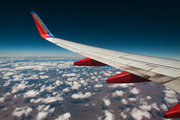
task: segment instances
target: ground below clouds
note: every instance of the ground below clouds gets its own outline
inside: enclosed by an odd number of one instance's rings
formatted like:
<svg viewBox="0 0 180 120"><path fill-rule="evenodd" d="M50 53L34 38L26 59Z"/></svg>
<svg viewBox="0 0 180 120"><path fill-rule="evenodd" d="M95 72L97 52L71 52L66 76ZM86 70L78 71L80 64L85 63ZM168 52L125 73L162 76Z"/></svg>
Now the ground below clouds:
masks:
<svg viewBox="0 0 180 120"><path fill-rule="evenodd" d="M152 82L133 84L106 84L106 80L107 78L119 73L121 70L108 66L104 67L89 67L73 66L73 62L83 58L76 57L36 56L0 56L0 118L6 120L13 119L42 120L44 119L49 120L53 119L58 120L99 120L117 120L121 119L136 120L146 119L153 120L161 120L165 111L177 104L180 99L179 94L159 84Z"/></svg>

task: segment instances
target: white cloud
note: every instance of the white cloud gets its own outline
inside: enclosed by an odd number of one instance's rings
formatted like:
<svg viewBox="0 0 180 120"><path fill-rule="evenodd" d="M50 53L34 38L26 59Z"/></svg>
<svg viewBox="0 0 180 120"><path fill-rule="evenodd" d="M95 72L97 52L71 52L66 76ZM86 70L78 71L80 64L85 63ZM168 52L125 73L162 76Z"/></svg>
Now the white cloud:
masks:
<svg viewBox="0 0 180 120"><path fill-rule="evenodd" d="M141 97L140 96L139 102L140 104L144 104L147 105L146 99Z"/></svg>
<svg viewBox="0 0 180 120"><path fill-rule="evenodd" d="M175 103L179 102L178 101L177 97L176 92L175 92L168 88L165 88L167 89L163 91L165 94L165 98L164 98L166 102L171 104Z"/></svg>
<svg viewBox="0 0 180 120"><path fill-rule="evenodd" d="M121 87L126 88L130 86L134 85L134 83L124 83L122 84L115 84L108 86L111 87L116 88L117 87Z"/></svg>
<svg viewBox="0 0 180 120"><path fill-rule="evenodd" d="M46 105L39 105L37 108L38 111L40 112L44 112L53 113L55 109L55 107L50 109L49 110L50 106L51 105L44 106Z"/></svg>
<svg viewBox="0 0 180 120"><path fill-rule="evenodd" d="M121 112L120 114L124 120L125 118L126 120L127 116L124 112Z"/></svg>
<svg viewBox="0 0 180 120"><path fill-rule="evenodd" d="M122 91L116 91L112 94L112 98L113 97L123 96L124 92Z"/></svg>
<svg viewBox="0 0 180 120"><path fill-rule="evenodd" d="M38 113L36 119L37 120L41 120L45 119L48 114L48 112L46 112L42 111Z"/></svg>
<svg viewBox="0 0 180 120"><path fill-rule="evenodd" d="M71 115L69 112L62 115L59 115L58 118L54 119L57 120L70 120L68 119L72 116Z"/></svg>
<svg viewBox="0 0 180 120"><path fill-rule="evenodd" d="M115 119L114 114L111 113L107 110L104 111L105 115L105 120L114 120Z"/></svg>
<svg viewBox="0 0 180 120"><path fill-rule="evenodd" d="M165 104L161 104L163 105L160 105L160 107L162 110L167 111L168 109L166 105Z"/></svg>
<svg viewBox="0 0 180 120"><path fill-rule="evenodd" d="M134 108L131 112L132 117L137 120L142 120L144 116L145 117L149 119L151 118L151 114L150 116L149 112L140 110L136 108Z"/></svg>
<svg viewBox="0 0 180 120"><path fill-rule="evenodd" d="M124 104L127 104L127 100L123 99L120 101Z"/></svg>
<svg viewBox="0 0 180 120"><path fill-rule="evenodd" d="M178 100L174 98L170 98L166 97L164 98L166 102L171 104L179 102L178 101Z"/></svg>
<svg viewBox="0 0 180 120"><path fill-rule="evenodd" d="M129 101L136 101L138 99L136 98L129 98Z"/></svg>
<svg viewBox="0 0 180 120"><path fill-rule="evenodd" d="M4 102L5 97L1 97L0 100L0 102Z"/></svg>
<svg viewBox="0 0 180 120"><path fill-rule="evenodd" d="M52 92L50 91L56 88L56 86L53 86L50 84L49 86L45 88L47 91Z"/></svg>
<svg viewBox="0 0 180 120"><path fill-rule="evenodd" d="M31 99L30 102L33 103L37 103L41 102L42 103L47 103L45 104L54 102L58 101L62 101L63 99L63 97L61 97L57 95L58 96L52 97L48 96L47 98L39 98L35 100L36 99Z"/></svg>
<svg viewBox="0 0 180 120"><path fill-rule="evenodd" d="M6 97L12 94L10 92L6 92L8 93L2 95L5 97Z"/></svg>
<svg viewBox="0 0 180 120"><path fill-rule="evenodd" d="M169 89L165 90L162 91L165 93L166 97L175 98L176 98L176 92L173 91Z"/></svg>
<svg viewBox="0 0 180 120"><path fill-rule="evenodd" d="M52 95L57 95L59 93L57 92L53 92Z"/></svg>
<svg viewBox="0 0 180 120"><path fill-rule="evenodd" d="M80 80L80 83L83 84L85 83L85 80Z"/></svg>
<svg viewBox="0 0 180 120"><path fill-rule="evenodd" d="M34 79L39 79L38 75L30 75L32 76L25 78L24 76L23 80L27 80Z"/></svg>
<svg viewBox="0 0 180 120"><path fill-rule="evenodd" d="M27 116L28 116L33 109L29 107L25 106L26 107L19 107L15 108L15 109L12 114L12 116L14 116L21 117L24 113L26 117Z"/></svg>
<svg viewBox="0 0 180 120"><path fill-rule="evenodd" d="M86 92L84 95L81 93L75 94L74 93L71 97L75 99L81 99L88 98L92 95L91 94L90 92Z"/></svg>
<svg viewBox="0 0 180 120"><path fill-rule="evenodd" d="M10 86L10 80L8 80L8 82L7 80L3 86L4 87L8 86L9 84Z"/></svg>
<svg viewBox="0 0 180 120"><path fill-rule="evenodd" d="M6 92L8 93L2 95L4 96L0 98L0 102L4 102L4 101L7 97L8 96L12 94L10 92Z"/></svg>
<svg viewBox="0 0 180 120"><path fill-rule="evenodd" d="M142 106L138 106L143 110L150 111L152 107L150 106L152 105L140 105Z"/></svg>
<svg viewBox="0 0 180 120"><path fill-rule="evenodd" d="M42 87L41 85L41 88L39 92L43 92L45 90L45 86L47 85L43 85Z"/></svg>
<svg viewBox="0 0 180 120"><path fill-rule="evenodd" d="M40 79L45 79L50 77L47 75L43 75L45 76L42 75L38 77L42 78Z"/></svg>
<svg viewBox="0 0 180 120"><path fill-rule="evenodd" d="M36 97L34 96L39 95L39 92L38 91L30 90L28 92L24 93L24 97L23 95L24 98L31 97Z"/></svg>
<svg viewBox="0 0 180 120"><path fill-rule="evenodd" d="M66 88L65 89L64 87L63 92L69 92L70 90L70 88L68 87Z"/></svg>
<svg viewBox="0 0 180 120"><path fill-rule="evenodd" d="M15 99L19 96L16 95L14 95L13 99Z"/></svg>
<svg viewBox="0 0 180 120"><path fill-rule="evenodd" d="M152 108L153 108L159 111L161 110L158 108L156 103L153 103L151 104Z"/></svg>
<svg viewBox="0 0 180 120"><path fill-rule="evenodd" d="M149 96L145 97L149 100L152 98Z"/></svg>
<svg viewBox="0 0 180 120"><path fill-rule="evenodd" d="M55 109L55 106L53 109L52 107L49 111L49 113L53 113Z"/></svg>
<svg viewBox="0 0 180 120"><path fill-rule="evenodd" d="M78 90L81 86L81 84L77 83L79 82L74 81L72 86L71 87L72 91L74 89Z"/></svg>
<svg viewBox="0 0 180 120"><path fill-rule="evenodd" d="M93 76L92 75L91 79L95 79L97 77Z"/></svg>
<svg viewBox="0 0 180 120"><path fill-rule="evenodd" d="M62 77L69 77L76 76L76 74L75 73L71 73L69 74L63 74Z"/></svg>
<svg viewBox="0 0 180 120"><path fill-rule="evenodd" d="M134 88L129 91L133 94L137 94L141 91L136 88Z"/></svg>
<svg viewBox="0 0 180 120"><path fill-rule="evenodd" d="M111 101L105 98L102 99L107 107L108 106L111 104Z"/></svg>
<svg viewBox="0 0 180 120"><path fill-rule="evenodd" d="M93 86L96 88L103 87L103 85L101 84L97 85L99 84Z"/></svg>
<svg viewBox="0 0 180 120"><path fill-rule="evenodd" d="M50 106L51 105L47 105L47 106L43 108L43 111L48 111Z"/></svg>
<svg viewBox="0 0 180 120"><path fill-rule="evenodd" d="M26 87L27 86L23 83L19 84L15 84L12 88L12 93L15 93L21 90L24 90Z"/></svg>
<svg viewBox="0 0 180 120"><path fill-rule="evenodd" d="M42 109L46 106L44 105L40 105L37 107L38 111L42 111Z"/></svg>
<svg viewBox="0 0 180 120"><path fill-rule="evenodd" d="M63 84L63 82L58 80L54 83L58 86L60 85Z"/></svg>
<svg viewBox="0 0 180 120"><path fill-rule="evenodd" d="M8 72L3 75L5 76L10 76L15 74L12 72Z"/></svg>

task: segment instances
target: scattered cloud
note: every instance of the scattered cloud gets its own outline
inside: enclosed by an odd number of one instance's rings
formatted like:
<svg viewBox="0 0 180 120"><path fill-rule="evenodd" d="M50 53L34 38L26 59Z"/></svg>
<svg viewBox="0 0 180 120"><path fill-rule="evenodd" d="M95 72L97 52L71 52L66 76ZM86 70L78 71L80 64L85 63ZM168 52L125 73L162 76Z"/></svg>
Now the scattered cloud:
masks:
<svg viewBox="0 0 180 120"><path fill-rule="evenodd" d="M47 103L45 104L50 103L52 103L57 101L61 101L64 100L62 96L61 98L58 94L57 96L53 97L48 96L47 98L39 98L35 100L36 99L31 99L30 102L33 103L37 103L41 102L42 103Z"/></svg>
<svg viewBox="0 0 180 120"><path fill-rule="evenodd" d="M127 117L127 115L123 112L120 113L120 114L123 119L126 119Z"/></svg>
<svg viewBox="0 0 180 120"><path fill-rule="evenodd" d="M129 98L129 101L137 101L137 98Z"/></svg>
<svg viewBox="0 0 180 120"><path fill-rule="evenodd" d="M49 110L50 106L50 105L45 106L47 105L39 105L37 108L37 109L39 112L36 117L36 120L42 120L46 118L46 117L49 113L53 113L55 109L55 107L50 109Z"/></svg>
<svg viewBox="0 0 180 120"><path fill-rule="evenodd" d="M77 83L79 82L74 81L72 86L71 87L72 91L74 89L79 90L79 89L81 86L81 84Z"/></svg>
<svg viewBox="0 0 180 120"><path fill-rule="evenodd" d="M102 84L98 84L93 86L96 88L99 88L104 86Z"/></svg>
<svg viewBox="0 0 180 120"><path fill-rule="evenodd" d="M41 120L45 119L48 114L48 112L46 112L42 111L38 113L36 119L37 120Z"/></svg>
<svg viewBox="0 0 180 120"><path fill-rule="evenodd" d="M107 107L108 106L111 104L111 101L105 98L102 99Z"/></svg>
<svg viewBox="0 0 180 120"><path fill-rule="evenodd" d="M115 84L108 86L111 87L115 88L118 87L126 88L133 85L134 85L134 83L125 83L121 84Z"/></svg>
<svg viewBox="0 0 180 120"><path fill-rule="evenodd" d="M151 118L151 116L149 112L142 110L140 110L136 108L134 108L131 112L132 117L137 120L142 120L144 116L145 117L149 119Z"/></svg>
<svg viewBox="0 0 180 120"><path fill-rule="evenodd" d="M50 84L49 86L45 88L48 92L52 92L50 91L56 88L56 86L53 86Z"/></svg>
<svg viewBox="0 0 180 120"><path fill-rule="evenodd" d="M150 106L152 105L142 105L138 107L141 108L143 110L150 111L152 107Z"/></svg>
<svg viewBox="0 0 180 120"><path fill-rule="evenodd" d="M104 111L105 115L105 120L114 120L115 118L114 114L111 113L107 110Z"/></svg>
<svg viewBox="0 0 180 120"><path fill-rule="evenodd" d="M26 117L27 116L28 116L33 109L29 107L25 106L23 107L19 107L15 108L15 109L12 114L12 116L14 116L21 117L24 113Z"/></svg>
<svg viewBox="0 0 180 120"><path fill-rule="evenodd" d="M112 94L112 98L113 97L123 96L124 92L120 90L121 91L116 91Z"/></svg>
<svg viewBox="0 0 180 120"><path fill-rule="evenodd" d="M134 88L129 91L133 94L139 94L140 90L136 88Z"/></svg>
<svg viewBox="0 0 180 120"><path fill-rule="evenodd" d="M167 111L168 109L166 105L165 104L161 104L163 105L160 105L160 107L162 110Z"/></svg>
<svg viewBox="0 0 180 120"><path fill-rule="evenodd" d="M72 115L68 112L62 115L59 115L58 118L54 119L57 120L69 120L69 119L71 116Z"/></svg>
<svg viewBox="0 0 180 120"><path fill-rule="evenodd" d="M47 75L42 75L38 77L42 78L40 79L45 79L50 77Z"/></svg>
<svg viewBox="0 0 180 120"><path fill-rule="evenodd" d="M63 92L69 92L70 90L70 88L68 87L66 88L65 89L64 87Z"/></svg>
<svg viewBox="0 0 180 120"><path fill-rule="evenodd" d="M69 77L76 76L76 74L74 73L70 73L68 74L63 74L62 77Z"/></svg>
<svg viewBox="0 0 180 120"><path fill-rule="evenodd" d="M1 97L0 100L0 102L4 102L5 97Z"/></svg>
<svg viewBox="0 0 180 120"><path fill-rule="evenodd" d="M34 97L40 94L39 93L38 91L30 90L28 92L24 93L24 97L23 95L24 98L30 97Z"/></svg>
<svg viewBox="0 0 180 120"><path fill-rule="evenodd" d="M82 99L91 97L91 93L90 92L86 92L85 94L80 93L76 94L73 94L71 97L75 99Z"/></svg>
<svg viewBox="0 0 180 120"><path fill-rule="evenodd" d="M127 104L129 102L123 98L121 101L123 104Z"/></svg>
<svg viewBox="0 0 180 120"><path fill-rule="evenodd" d="M178 101L177 96L176 92L175 92L168 88L165 88L167 89L163 91L165 94L165 98L164 98L166 102L171 104L179 102Z"/></svg>
<svg viewBox="0 0 180 120"><path fill-rule="evenodd" d="M12 88L12 93L15 93L21 90L24 90L26 87L25 83L23 81L21 84L17 84L17 82Z"/></svg>
<svg viewBox="0 0 180 120"><path fill-rule="evenodd" d="M58 86L60 85L63 84L63 82L58 80L54 83Z"/></svg>
<svg viewBox="0 0 180 120"><path fill-rule="evenodd" d="M149 100L152 98L149 96L145 97Z"/></svg>
<svg viewBox="0 0 180 120"><path fill-rule="evenodd" d="M158 108L156 103L153 103L151 104L152 108L157 109L155 110L160 111L160 109Z"/></svg>

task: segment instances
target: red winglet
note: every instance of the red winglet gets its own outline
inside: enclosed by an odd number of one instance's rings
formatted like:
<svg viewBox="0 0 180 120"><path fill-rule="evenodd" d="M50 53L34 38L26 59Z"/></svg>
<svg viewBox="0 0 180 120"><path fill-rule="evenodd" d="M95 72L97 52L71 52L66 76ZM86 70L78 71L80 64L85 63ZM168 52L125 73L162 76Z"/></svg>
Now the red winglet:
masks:
<svg viewBox="0 0 180 120"><path fill-rule="evenodd" d="M105 64L98 61L94 60L90 58L87 58L74 62L74 65L85 66L109 66Z"/></svg>
<svg viewBox="0 0 180 120"><path fill-rule="evenodd" d="M166 112L164 114L164 118L180 118L180 103L178 104Z"/></svg>
<svg viewBox="0 0 180 120"><path fill-rule="evenodd" d="M54 38L54 37L50 32L42 21L39 17L35 12L31 12L32 16L34 20L38 30L42 38Z"/></svg>
<svg viewBox="0 0 180 120"><path fill-rule="evenodd" d="M111 77L106 80L106 83L135 83L144 82L148 82L150 81L146 79L135 75L124 71L122 72L121 73Z"/></svg>

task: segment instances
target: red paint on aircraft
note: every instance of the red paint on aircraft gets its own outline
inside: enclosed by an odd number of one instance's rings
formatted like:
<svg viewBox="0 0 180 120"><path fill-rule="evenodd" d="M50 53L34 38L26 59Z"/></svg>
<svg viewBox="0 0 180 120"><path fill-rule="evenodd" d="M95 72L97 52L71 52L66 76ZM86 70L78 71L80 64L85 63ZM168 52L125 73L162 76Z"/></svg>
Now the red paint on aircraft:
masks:
<svg viewBox="0 0 180 120"><path fill-rule="evenodd" d="M109 66L105 64L98 61L94 60L90 58L87 58L74 62L74 65L85 66Z"/></svg>
<svg viewBox="0 0 180 120"><path fill-rule="evenodd" d="M180 103L178 104L166 112L164 114L164 118L180 118Z"/></svg>
<svg viewBox="0 0 180 120"><path fill-rule="evenodd" d="M48 35L47 34L43 29L38 22L34 17L32 13L31 13L34 20L35 24L37 27L40 34L42 38L52 38Z"/></svg>
<svg viewBox="0 0 180 120"><path fill-rule="evenodd" d="M140 77L130 73L124 71L122 72L121 73L111 77L106 80L106 83L135 83L143 82L147 82L151 81L144 78Z"/></svg>

